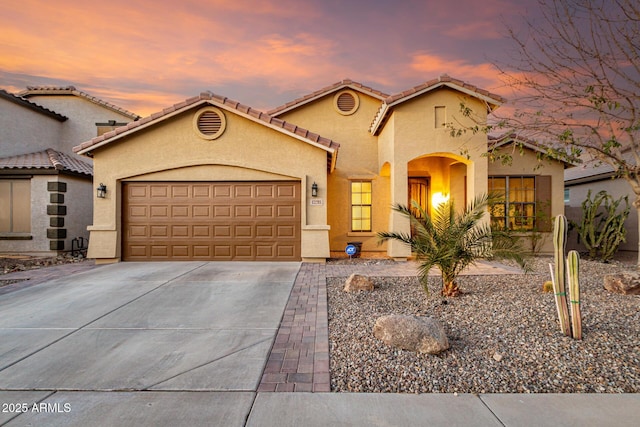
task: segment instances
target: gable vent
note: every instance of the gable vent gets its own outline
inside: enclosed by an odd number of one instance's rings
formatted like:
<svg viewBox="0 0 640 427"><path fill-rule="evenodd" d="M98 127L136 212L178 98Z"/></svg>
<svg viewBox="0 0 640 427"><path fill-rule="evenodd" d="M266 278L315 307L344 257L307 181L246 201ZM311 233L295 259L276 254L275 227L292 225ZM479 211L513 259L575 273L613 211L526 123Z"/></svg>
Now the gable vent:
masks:
<svg viewBox="0 0 640 427"><path fill-rule="evenodd" d="M357 95L353 91L347 90L339 93L334 97L334 105L337 110L340 114L346 115L350 115L354 113L357 109L359 105L359 99Z"/></svg>
<svg viewBox="0 0 640 427"><path fill-rule="evenodd" d="M194 119L194 125L195 129L200 136L201 137L209 140L218 138L224 131L226 126L226 122L224 114L218 109L214 107L205 107L197 113Z"/></svg>
<svg viewBox="0 0 640 427"><path fill-rule="evenodd" d="M212 111L207 111L200 115L198 122L198 128L200 132L206 135L213 135L219 132L222 126L222 120L220 116L216 112Z"/></svg>

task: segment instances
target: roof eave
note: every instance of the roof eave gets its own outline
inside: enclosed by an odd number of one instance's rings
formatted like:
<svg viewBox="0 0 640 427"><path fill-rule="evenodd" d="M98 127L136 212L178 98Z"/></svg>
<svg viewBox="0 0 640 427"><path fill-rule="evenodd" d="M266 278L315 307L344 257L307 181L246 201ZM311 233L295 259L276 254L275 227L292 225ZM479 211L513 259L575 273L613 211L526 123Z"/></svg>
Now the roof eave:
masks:
<svg viewBox="0 0 640 427"><path fill-rule="evenodd" d="M122 127L96 138L103 138L103 140L93 144L84 143L73 148L74 152L83 155L91 156L92 152L125 137L173 117L191 109L196 108L205 104L213 105L224 110L265 126L305 143L321 149L329 153L332 157L332 168L335 168L335 160L339 144L331 141L329 146L316 142L311 138L300 135L295 132L299 128L293 125L294 131L290 131L285 127L275 124L270 121L263 120L247 112L244 112L213 99L208 99L204 98L162 115L154 119L152 115L138 122L130 128L119 132ZM282 120L267 116L278 121L284 123ZM115 135L109 136L113 131ZM307 130L306 134L311 134Z"/></svg>
<svg viewBox="0 0 640 427"><path fill-rule="evenodd" d="M502 137L504 138L499 138L493 141L489 141L490 148L499 148L508 144L517 143L533 151L542 153L546 154L545 150L541 147L529 141L515 137ZM577 166L577 164L567 161L558 159L557 161L563 163L565 169Z"/></svg>
<svg viewBox="0 0 640 427"><path fill-rule="evenodd" d="M372 97L381 101L388 97L387 95L373 91L366 90L364 86L350 80L344 80L324 90L318 91L287 104L268 111L267 113L273 117L277 117L285 113L299 108L331 94L347 88Z"/></svg>

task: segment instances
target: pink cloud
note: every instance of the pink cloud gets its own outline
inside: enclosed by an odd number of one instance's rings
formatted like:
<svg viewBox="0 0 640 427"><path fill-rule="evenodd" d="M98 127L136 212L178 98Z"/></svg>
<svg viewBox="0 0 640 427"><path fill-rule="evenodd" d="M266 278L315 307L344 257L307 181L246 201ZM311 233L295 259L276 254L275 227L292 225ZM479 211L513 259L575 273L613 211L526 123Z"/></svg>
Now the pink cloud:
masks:
<svg viewBox="0 0 640 427"><path fill-rule="evenodd" d="M444 74L463 80L487 90L500 94L506 93L503 83L499 79L498 72L492 64L488 63L477 64L458 59L448 59L439 56L426 53L417 53L412 56L410 69L416 72L434 77Z"/></svg>

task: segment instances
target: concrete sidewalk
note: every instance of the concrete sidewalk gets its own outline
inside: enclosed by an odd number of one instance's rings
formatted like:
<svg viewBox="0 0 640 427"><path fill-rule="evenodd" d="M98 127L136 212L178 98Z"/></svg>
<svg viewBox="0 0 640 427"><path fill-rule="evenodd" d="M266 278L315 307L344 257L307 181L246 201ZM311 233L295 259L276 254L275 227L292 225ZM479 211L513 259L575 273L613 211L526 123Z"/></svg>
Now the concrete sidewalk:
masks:
<svg viewBox="0 0 640 427"><path fill-rule="evenodd" d="M427 394L423 395L302 392L307 386L328 387L328 369L324 370L326 310L326 276L340 276L361 268L380 274L411 275L411 263L386 266L301 265L261 263L124 263L110 266L94 266L83 272L72 272L68 266L48 267L47 278L25 283L0 296L0 426L102 426L400 426L411 425L452 426L636 426L640 417L640 394L605 395L597 394ZM296 333L295 321L313 331L311 375L301 376L298 369L308 370L310 365L286 359L287 352L278 353L278 335L283 349L309 341L310 334ZM264 391L267 368L291 370L271 391ZM514 274L486 264L483 274ZM275 392L280 385L295 392Z"/></svg>

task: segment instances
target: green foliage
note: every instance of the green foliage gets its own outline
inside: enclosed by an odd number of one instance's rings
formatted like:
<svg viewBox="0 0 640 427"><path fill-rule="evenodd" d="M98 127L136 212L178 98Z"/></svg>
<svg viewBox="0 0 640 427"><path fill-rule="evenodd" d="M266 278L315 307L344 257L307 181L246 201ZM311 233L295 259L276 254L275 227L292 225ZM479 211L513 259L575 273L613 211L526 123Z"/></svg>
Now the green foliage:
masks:
<svg viewBox="0 0 640 427"><path fill-rule="evenodd" d="M411 247L420 263L420 274L421 282L426 290L427 277L430 269L435 266L440 270L443 283L442 296L456 296L460 293L456 280L457 276L467 267L482 258L491 259L512 259L527 270L526 256L527 251L522 247L518 238L508 231L502 230L492 230L488 224L481 221L490 203L494 201L492 196L484 195L476 197L462 213L456 213L452 200L438 206L431 217L414 201L411 208L400 204L393 206L394 210L409 218L413 233L387 232L377 233L381 243L388 240L400 241Z"/></svg>
<svg viewBox="0 0 640 427"><path fill-rule="evenodd" d="M583 217L581 222L578 226L579 239L586 247L591 258L607 261L613 258L620 244L626 241L626 230L624 224L630 212L630 206L627 195L616 200L605 191L600 191L591 200L591 190L589 190L586 198L582 204ZM624 199L625 207L619 213L620 205Z"/></svg>

